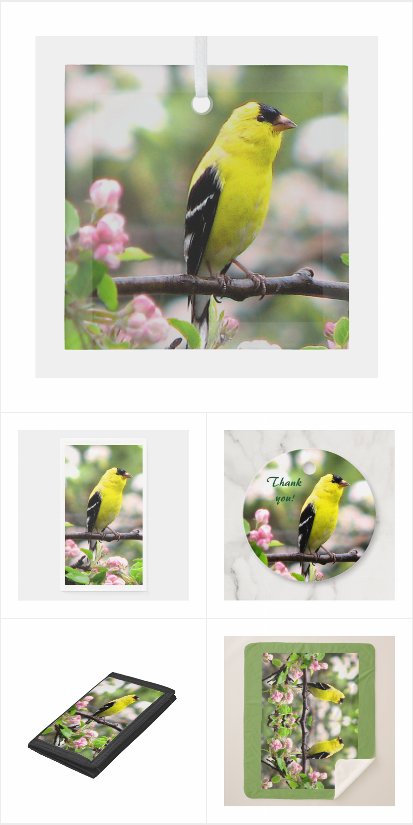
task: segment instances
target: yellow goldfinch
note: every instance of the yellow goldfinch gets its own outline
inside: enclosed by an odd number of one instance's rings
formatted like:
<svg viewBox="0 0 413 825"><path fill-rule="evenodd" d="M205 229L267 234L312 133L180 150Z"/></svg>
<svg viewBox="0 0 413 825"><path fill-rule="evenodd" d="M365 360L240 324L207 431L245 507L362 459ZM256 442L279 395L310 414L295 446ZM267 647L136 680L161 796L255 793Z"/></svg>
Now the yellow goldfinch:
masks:
<svg viewBox="0 0 413 825"><path fill-rule="evenodd" d="M103 532L115 519L121 510L123 492L127 479L131 477L130 474L123 469L114 467L106 471L92 491L89 497L87 511L87 529L90 533L94 531ZM97 541L89 541L90 550L94 551L97 545Z"/></svg>
<svg viewBox="0 0 413 825"><path fill-rule="evenodd" d="M136 702L139 698L139 696L135 694L131 695L126 695L117 699L111 701L107 703L93 713L93 716L98 717L113 716L120 712L130 705Z"/></svg>
<svg viewBox="0 0 413 825"><path fill-rule="evenodd" d="M255 102L249 102L233 111L229 119L225 122L212 146L200 162L191 180L186 216L184 254L189 275L210 278L221 276L225 285L227 270L232 262L244 271L265 294L264 277L247 271L236 259L253 241L262 227L268 210L272 180L272 165L281 145L283 131L296 126L276 108ZM200 295L190 298L192 308L191 321L199 328L204 347L207 341L208 325L209 297Z"/></svg>
<svg viewBox="0 0 413 825"><path fill-rule="evenodd" d="M329 684L317 682L316 683L308 682L308 690L315 698L333 703L340 704L344 701L345 695L340 690Z"/></svg>
<svg viewBox="0 0 413 825"><path fill-rule="evenodd" d="M306 500L301 511L298 536L298 545L300 553L317 553L321 546L328 540L335 530L338 517L339 505L344 489L350 485L340 476L329 473L320 478L310 495ZM308 575L310 564L306 562L301 562L301 571L304 576Z"/></svg>
<svg viewBox="0 0 413 825"><path fill-rule="evenodd" d="M326 759L330 758L343 749L344 745L343 740L339 737L331 740L327 740L319 742L310 747L307 752L307 757L313 759Z"/></svg>

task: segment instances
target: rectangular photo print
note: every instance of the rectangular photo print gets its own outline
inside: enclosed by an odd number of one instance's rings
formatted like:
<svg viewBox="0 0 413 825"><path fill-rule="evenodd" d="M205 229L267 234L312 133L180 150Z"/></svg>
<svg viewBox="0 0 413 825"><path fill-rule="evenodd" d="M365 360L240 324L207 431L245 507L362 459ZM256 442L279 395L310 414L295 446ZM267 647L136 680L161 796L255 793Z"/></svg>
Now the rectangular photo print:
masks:
<svg viewBox="0 0 413 825"><path fill-rule="evenodd" d="M193 68L187 66L67 65L65 97L66 128L65 283L65 349L70 350L227 349L324 350L331 353L349 347L348 160L348 68L344 65L269 65L210 66L208 70L209 93L213 104L203 115L193 110Z"/></svg>
<svg viewBox="0 0 413 825"><path fill-rule="evenodd" d="M147 708L163 695L162 691L110 676L103 680L86 695L81 698L43 731L37 738L42 742L92 761L121 733L127 729Z"/></svg>
<svg viewBox="0 0 413 825"><path fill-rule="evenodd" d="M110 439L63 440L61 458L63 485L62 498L64 509L62 520L64 527L64 547L62 551L62 590L147 590L147 575L144 537L146 501L146 453L144 440L133 443Z"/></svg>

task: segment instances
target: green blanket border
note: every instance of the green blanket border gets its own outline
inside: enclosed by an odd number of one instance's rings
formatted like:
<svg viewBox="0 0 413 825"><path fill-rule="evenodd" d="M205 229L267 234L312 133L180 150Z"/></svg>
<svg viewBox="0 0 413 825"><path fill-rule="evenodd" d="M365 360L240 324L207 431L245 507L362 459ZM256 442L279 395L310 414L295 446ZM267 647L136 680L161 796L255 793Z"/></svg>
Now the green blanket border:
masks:
<svg viewBox="0 0 413 825"><path fill-rule="evenodd" d="M375 649L373 645L365 643L345 643L332 641L327 643L281 642L273 641L253 643L246 646L244 652L244 793L250 798L277 799L335 799L335 789L294 790L262 789L261 784L261 723L262 711L261 707L262 689L262 656L263 652L284 653L291 652L358 653L360 666L359 687L359 711L358 758L365 759L375 757Z"/></svg>

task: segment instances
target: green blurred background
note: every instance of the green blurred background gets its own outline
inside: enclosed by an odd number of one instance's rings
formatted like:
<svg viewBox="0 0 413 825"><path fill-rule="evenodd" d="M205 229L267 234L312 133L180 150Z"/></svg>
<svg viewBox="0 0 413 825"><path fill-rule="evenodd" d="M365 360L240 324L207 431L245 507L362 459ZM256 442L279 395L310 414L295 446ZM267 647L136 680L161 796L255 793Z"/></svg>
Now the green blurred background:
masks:
<svg viewBox="0 0 413 825"><path fill-rule="evenodd" d="M192 68L176 66L143 67L125 66L68 66L66 73L66 197L80 209L82 223L88 223L91 211L87 200L89 186L94 179L106 177L119 179L125 189L119 210L126 216L131 245L141 246L155 257L144 263L123 264L117 274L164 274L184 271L183 248L184 223L188 188L195 167L234 108L252 99L277 107L297 123L298 128L285 134L277 162L269 216L259 237L242 256L243 264L263 274L289 274L304 266L311 266L319 278L347 281L348 269L340 262L340 254L348 250L347 186L347 66L257 66L209 67L209 91L214 103L211 113L201 117L190 108L194 90ZM274 342L286 349L324 342L322 332L324 321L335 321L348 312L346 303L299 296L281 296L259 302L257 298L240 304L224 300L225 312L243 322L229 346L236 348L242 341L260 338ZM158 300L168 316L189 319L185 296L164 296Z"/></svg>
<svg viewBox="0 0 413 825"><path fill-rule="evenodd" d="M347 653L341 655L335 654L318 655L318 659L328 664L328 669L313 673L308 669L308 682L327 682L346 694L342 704L334 704L316 699L309 693L309 709L313 720L308 740L309 747L318 742L338 737L343 738L344 748L338 754L326 760L309 760L312 769L322 772L327 772L328 776L323 782L325 787L334 787L334 769L338 759L356 759L358 747L358 733L359 699L358 693L359 661L357 654ZM266 740L274 733L272 728L267 725L268 716L274 712L275 705L267 702L265 693L263 696L262 727L262 747L266 749ZM302 713L302 697L301 690L294 689L293 713ZM299 726L291 735L294 746L301 749L301 730ZM267 678L273 669L270 665L263 663L263 678ZM281 654L271 650L275 657L285 662L289 654ZM262 777L271 776L271 770L262 765Z"/></svg>
<svg viewBox="0 0 413 825"><path fill-rule="evenodd" d="M331 552L346 552L356 547L363 554L371 539L375 524L375 508L373 495L367 482L359 471L349 462L340 456L330 452L317 449L304 449L282 454L262 468L249 485L244 502L244 517L251 529L255 529L254 512L261 507L270 510L270 521L274 538L286 546L279 550L297 552L298 527L301 509L320 477L328 473L339 475L349 482L350 487L345 489L341 500L336 530L325 545ZM353 567L355 563L338 563L319 566L326 579L335 576L347 569ZM284 480L296 481L300 477L303 484L299 487L274 487L266 480L272 476L284 476ZM300 573L299 562L285 563L290 572ZM275 495L294 497L292 502L275 503ZM268 552L276 553L278 548L270 548Z"/></svg>
<svg viewBox="0 0 413 825"><path fill-rule="evenodd" d="M122 507L118 517L110 526L116 531L124 532L143 527L143 447L139 445L110 445L97 444L93 445L65 445L65 511L66 521L77 527L84 527L86 523L86 512L89 495L105 471L113 467L121 467L131 474L132 478L126 482L122 500ZM130 541L114 541L107 544L110 556L119 555L125 557L129 563L134 559L142 557L142 542ZM79 541L79 547L88 547L87 541Z"/></svg>

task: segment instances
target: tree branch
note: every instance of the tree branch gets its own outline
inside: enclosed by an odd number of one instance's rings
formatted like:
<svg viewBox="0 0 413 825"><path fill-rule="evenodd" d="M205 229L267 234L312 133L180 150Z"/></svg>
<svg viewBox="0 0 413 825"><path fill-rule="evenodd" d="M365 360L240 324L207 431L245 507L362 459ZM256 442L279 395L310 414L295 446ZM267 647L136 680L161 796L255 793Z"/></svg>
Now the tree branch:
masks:
<svg viewBox="0 0 413 825"><path fill-rule="evenodd" d="M307 561L323 565L333 563L338 563L347 562L351 563L356 562L361 558L360 553L356 548L346 553L332 553L331 556L324 553L316 554L305 554L297 552L293 553L286 553L281 552L267 555L268 562L271 564L280 561L284 562L299 561Z"/></svg>
<svg viewBox="0 0 413 825"><path fill-rule="evenodd" d="M104 531L103 533L99 532L88 532L87 529L73 528L68 528L65 532L65 539L80 540L84 539L91 540L95 540L108 542L130 540L138 540L142 541L143 539L142 531L140 529L136 529L129 532L117 533L119 532L113 533Z"/></svg>
<svg viewBox="0 0 413 825"><path fill-rule="evenodd" d="M120 732L124 729L118 725L111 723L110 723L104 719L101 718L94 715L88 714L86 714L80 711L76 712L82 717L96 721L100 724L102 724L110 727L113 728L119 732Z"/></svg>
<svg viewBox="0 0 413 825"><path fill-rule="evenodd" d="M307 671L304 667L302 681L302 687L303 707L300 722L302 734L302 772L306 773L306 762L308 746L308 742L307 715L309 710L308 703Z"/></svg>
<svg viewBox="0 0 413 825"><path fill-rule="evenodd" d="M249 277L237 278L231 278L231 282L227 286L223 287L222 279L208 279L182 274L167 274L163 275L118 276L113 279L120 295L134 295L142 292L150 294L177 294L188 295L199 294L230 298L237 301L242 301L248 298L258 296L256 284ZM266 295L298 295L327 298L345 301L349 301L349 285L345 282L337 282L315 279L313 271L307 267L291 275L285 276L266 276L265 282L266 288Z"/></svg>

